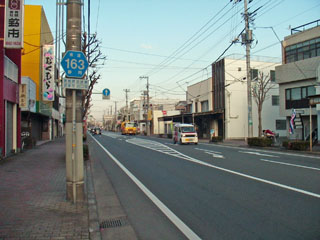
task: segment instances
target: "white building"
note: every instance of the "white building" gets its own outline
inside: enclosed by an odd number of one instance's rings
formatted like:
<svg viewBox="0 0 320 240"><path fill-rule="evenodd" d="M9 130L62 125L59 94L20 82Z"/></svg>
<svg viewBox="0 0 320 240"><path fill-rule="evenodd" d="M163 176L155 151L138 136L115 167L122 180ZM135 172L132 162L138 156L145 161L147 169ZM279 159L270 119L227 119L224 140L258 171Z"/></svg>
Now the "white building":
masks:
<svg viewBox="0 0 320 240"><path fill-rule="evenodd" d="M216 136L221 136L225 139L242 139L248 137L248 115L247 92L246 69L246 61L238 56L230 56L219 61L212 65L212 78L203 81L188 87L187 100L191 105L193 121L198 131L199 137L206 138L210 136L210 130L213 129ZM256 79L259 70L272 78L272 89L268 92L268 96L263 105L262 114L262 129L269 129L278 133L282 136L286 135L285 118L281 118L279 112L279 95L278 86L275 82L275 66L279 64L273 59L264 60L253 57L251 61L251 69L252 79ZM253 98L252 102L253 136L258 136L258 115L257 106Z"/></svg>

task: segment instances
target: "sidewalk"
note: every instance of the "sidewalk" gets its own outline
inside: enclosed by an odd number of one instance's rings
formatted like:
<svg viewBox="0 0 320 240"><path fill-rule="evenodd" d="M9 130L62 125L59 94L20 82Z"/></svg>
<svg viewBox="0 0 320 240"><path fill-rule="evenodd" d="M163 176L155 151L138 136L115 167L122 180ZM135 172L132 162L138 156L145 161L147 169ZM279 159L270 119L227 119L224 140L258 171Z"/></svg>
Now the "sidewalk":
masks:
<svg viewBox="0 0 320 240"><path fill-rule="evenodd" d="M65 155L65 142L63 137L54 141L48 142L35 148L0 161L0 240L27 239L55 239L57 240L68 239L72 240L89 239L89 226L87 201L75 205L70 202L66 201Z"/></svg>

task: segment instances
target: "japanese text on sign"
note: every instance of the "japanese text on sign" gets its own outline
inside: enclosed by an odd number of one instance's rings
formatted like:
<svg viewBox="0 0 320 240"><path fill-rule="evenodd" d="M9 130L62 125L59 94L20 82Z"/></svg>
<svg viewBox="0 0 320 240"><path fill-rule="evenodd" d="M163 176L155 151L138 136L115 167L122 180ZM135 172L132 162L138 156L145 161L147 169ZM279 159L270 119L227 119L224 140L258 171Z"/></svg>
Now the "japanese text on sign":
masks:
<svg viewBox="0 0 320 240"><path fill-rule="evenodd" d="M43 75L42 90L43 96L42 96L44 101L54 101L54 89L55 85L54 72L54 46L52 45L45 45L43 49Z"/></svg>
<svg viewBox="0 0 320 240"><path fill-rule="evenodd" d="M6 0L5 5L5 26L4 47L7 48L22 48L23 46L23 14L24 0Z"/></svg>

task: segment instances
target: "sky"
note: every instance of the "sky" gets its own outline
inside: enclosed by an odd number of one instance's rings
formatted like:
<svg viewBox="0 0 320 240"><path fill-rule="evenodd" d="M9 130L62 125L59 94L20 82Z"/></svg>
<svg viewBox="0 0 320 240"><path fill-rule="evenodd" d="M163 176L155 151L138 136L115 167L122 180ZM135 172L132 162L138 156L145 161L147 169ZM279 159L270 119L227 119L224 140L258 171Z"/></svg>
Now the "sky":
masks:
<svg viewBox="0 0 320 240"><path fill-rule="evenodd" d="M110 89L111 95L111 100L102 100L101 94L94 94L90 114L97 119L102 119L102 115L111 111L111 105L114 111L115 101L118 108L125 105L125 94L124 89L130 89L128 100L139 98L146 87L146 79L140 79L141 76L149 76L150 97L160 99L174 99L185 100L187 87L211 76L211 70L210 65L224 52L243 29L245 25L242 15L244 8L244 0L238 2L226 0L91 0L90 15L90 21L88 17L88 0L84 0L83 10L83 25L87 32L88 23L90 23L91 34L97 33L97 37L101 42L101 50L107 58L104 65L98 69L102 77L94 88L94 93L101 93L104 88ZM248 4L248 11L256 13L250 26L253 32L254 41L251 48L251 53L254 57L258 56L262 59L268 59L281 62L281 45L278 39L282 40L291 33L289 29L320 19L320 0L251 0ZM42 5L54 36L56 27L56 0L25 0L25 4L36 5ZM223 56L234 54L239 58L245 59L245 47L239 43L234 43Z"/></svg>

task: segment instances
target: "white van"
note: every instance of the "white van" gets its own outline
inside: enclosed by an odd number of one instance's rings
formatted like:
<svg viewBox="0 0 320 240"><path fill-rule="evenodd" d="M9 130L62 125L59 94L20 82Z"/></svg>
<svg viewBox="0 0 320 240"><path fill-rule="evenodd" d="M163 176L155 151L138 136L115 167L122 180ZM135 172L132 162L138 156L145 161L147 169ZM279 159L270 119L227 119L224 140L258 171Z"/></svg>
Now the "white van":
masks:
<svg viewBox="0 0 320 240"><path fill-rule="evenodd" d="M173 140L174 144L178 142L181 144L187 143L191 143L198 144L198 137L194 127L192 124L181 124L179 123L174 126L173 136Z"/></svg>

